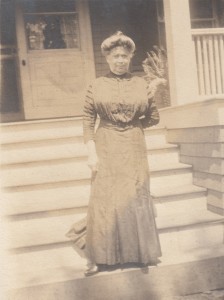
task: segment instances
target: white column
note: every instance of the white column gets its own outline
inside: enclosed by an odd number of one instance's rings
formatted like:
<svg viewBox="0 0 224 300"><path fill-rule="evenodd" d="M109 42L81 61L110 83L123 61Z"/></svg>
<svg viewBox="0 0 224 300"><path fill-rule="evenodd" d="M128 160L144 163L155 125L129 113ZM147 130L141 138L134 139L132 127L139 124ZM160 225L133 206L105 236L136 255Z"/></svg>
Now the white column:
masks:
<svg viewBox="0 0 224 300"><path fill-rule="evenodd" d="M198 84L197 77L196 60L192 38L191 31L189 4L189 0L164 0L164 8L166 32L167 52L168 56L169 76L171 100L171 105L178 105L193 102L198 98Z"/></svg>

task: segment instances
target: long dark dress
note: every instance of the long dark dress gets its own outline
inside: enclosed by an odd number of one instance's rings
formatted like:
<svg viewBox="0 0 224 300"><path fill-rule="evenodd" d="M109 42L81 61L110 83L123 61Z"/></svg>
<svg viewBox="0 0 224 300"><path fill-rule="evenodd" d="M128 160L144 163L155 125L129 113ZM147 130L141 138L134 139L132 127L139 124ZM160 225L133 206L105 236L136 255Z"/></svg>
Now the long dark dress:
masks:
<svg viewBox="0 0 224 300"><path fill-rule="evenodd" d="M111 265L132 262L144 263L144 264L156 262L161 253L149 188L149 172L146 146L143 128L159 123L159 115L144 79L134 76L128 73L120 77L110 72L107 76L96 79L88 90L84 107L84 138L86 142L92 139L95 140L97 154L99 161L99 169L92 181L91 192L87 218L86 251L88 257L93 263ZM97 113L100 118L100 124L95 134L94 129Z"/></svg>

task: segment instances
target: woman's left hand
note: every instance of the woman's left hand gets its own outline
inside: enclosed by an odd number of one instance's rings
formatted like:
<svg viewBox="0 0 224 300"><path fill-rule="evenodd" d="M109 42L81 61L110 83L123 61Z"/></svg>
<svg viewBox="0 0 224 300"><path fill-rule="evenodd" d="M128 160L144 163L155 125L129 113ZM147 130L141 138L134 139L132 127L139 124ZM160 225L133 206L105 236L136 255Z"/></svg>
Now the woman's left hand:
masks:
<svg viewBox="0 0 224 300"><path fill-rule="evenodd" d="M92 171L93 172L97 172L98 170L98 158L96 154L97 153L91 153L90 155L89 153L88 160L88 165Z"/></svg>
<svg viewBox="0 0 224 300"><path fill-rule="evenodd" d="M98 170L98 157L96 152L95 143L93 140L89 140L87 143L88 155L88 165L92 171L93 172L97 172Z"/></svg>

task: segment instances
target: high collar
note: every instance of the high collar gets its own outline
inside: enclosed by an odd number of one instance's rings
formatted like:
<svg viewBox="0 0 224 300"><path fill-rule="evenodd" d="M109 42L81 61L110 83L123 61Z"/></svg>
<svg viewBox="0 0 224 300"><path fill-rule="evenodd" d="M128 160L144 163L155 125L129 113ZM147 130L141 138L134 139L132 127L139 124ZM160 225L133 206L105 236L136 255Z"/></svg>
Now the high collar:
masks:
<svg viewBox="0 0 224 300"><path fill-rule="evenodd" d="M128 79L132 78L132 74L128 72L121 75L118 75L114 73L111 71L105 76L108 78L123 79Z"/></svg>

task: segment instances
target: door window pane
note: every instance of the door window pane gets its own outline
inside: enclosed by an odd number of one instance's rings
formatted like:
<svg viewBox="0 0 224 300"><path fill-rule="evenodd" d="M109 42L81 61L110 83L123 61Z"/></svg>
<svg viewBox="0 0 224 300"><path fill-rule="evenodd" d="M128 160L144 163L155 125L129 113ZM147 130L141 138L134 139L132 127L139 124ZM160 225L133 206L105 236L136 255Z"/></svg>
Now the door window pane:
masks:
<svg viewBox="0 0 224 300"><path fill-rule="evenodd" d="M33 0L25 2L23 7L24 13L24 18L26 34L28 49L31 50L54 49L60 49L79 48L79 38L78 15L75 8L75 0L60 0L37 1Z"/></svg>
<svg viewBox="0 0 224 300"><path fill-rule="evenodd" d="M76 12L71 14L29 14L25 15L25 24L28 47L30 50L53 49L79 48L78 18Z"/></svg>
<svg viewBox="0 0 224 300"><path fill-rule="evenodd" d="M75 12L75 0L46 0L42 1L38 0L23 0L24 4L24 6L23 8L25 13L49 13L56 12L54 13L63 12Z"/></svg>

